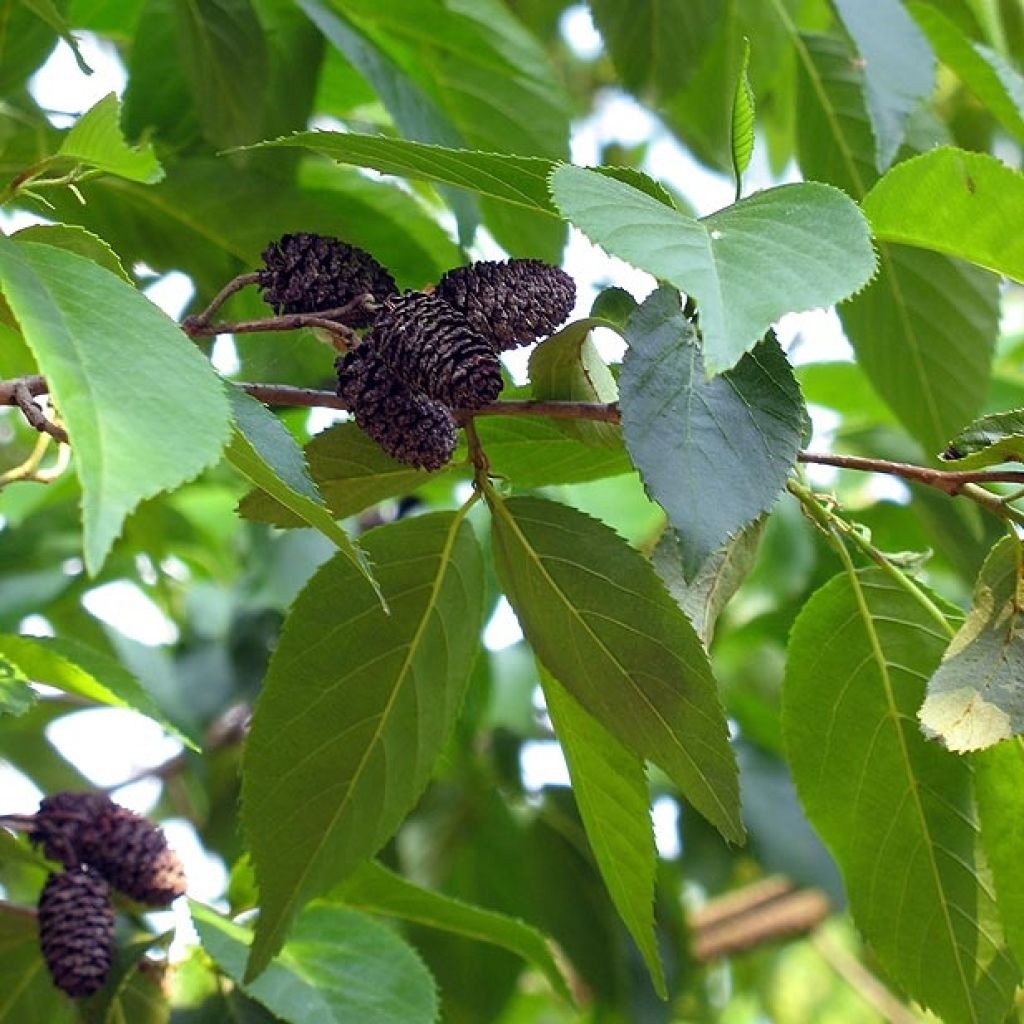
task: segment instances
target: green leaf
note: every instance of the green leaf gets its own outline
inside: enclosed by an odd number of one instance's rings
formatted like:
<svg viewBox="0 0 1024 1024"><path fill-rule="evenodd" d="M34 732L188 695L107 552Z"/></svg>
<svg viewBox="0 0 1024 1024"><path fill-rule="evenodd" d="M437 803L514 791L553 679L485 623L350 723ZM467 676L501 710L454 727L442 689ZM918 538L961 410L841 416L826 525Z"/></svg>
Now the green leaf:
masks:
<svg viewBox="0 0 1024 1024"><path fill-rule="evenodd" d="M1024 176L990 155L945 147L900 163L879 180L864 199L862 206L878 239L929 249L966 260L1024 283L1024 240L1015 233L1006 231L1006 225L1024 219Z"/></svg>
<svg viewBox="0 0 1024 1024"><path fill-rule="evenodd" d="M392 930L359 913L318 901L301 913L291 939L258 980L244 983L246 957L253 939L251 933L201 904L190 902L192 917L204 949L242 990L288 1024L396 1024L435 1024L438 1006L433 980L416 953Z"/></svg>
<svg viewBox="0 0 1024 1024"><path fill-rule="evenodd" d="M317 152L337 161L409 178L456 186L478 194L495 198L524 209L557 215L548 193L547 180L556 163L551 160L464 149L456 149L378 136L329 132L301 132L283 138L259 143L261 147L299 147Z"/></svg>
<svg viewBox="0 0 1024 1024"><path fill-rule="evenodd" d="M913 998L948 1021L1001 1021L1009 1010L1019 973L1006 951L986 876L988 868L978 850L969 764L921 736L915 716L924 694L924 681L937 666L948 636L915 597L877 569L833 579L806 603L791 633L783 692L782 722L789 762L803 807L842 870L854 918L885 971Z"/></svg>
<svg viewBox="0 0 1024 1024"><path fill-rule="evenodd" d="M760 516L742 529L724 545L709 555L689 582L683 572L680 539L674 530L666 530L652 554L652 563L671 595L685 612L707 648L711 645L717 620L723 609L742 584L754 565L768 516Z"/></svg>
<svg viewBox="0 0 1024 1024"><path fill-rule="evenodd" d="M50 245L76 253L89 259L120 277L128 284L133 284L132 280L125 270L120 259L108 243L97 235L77 225L59 224L37 224L19 230L11 236L13 240L20 242L37 242Z"/></svg>
<svg viewBox="0 0 1024 1024"><path fill-rule="evenodd" d="M967 426L951 440L942 455L943 460L957 463L955 469L972 470L1008 462L1024 462L1024 409L1014 409L981 417Z"/></svg>
<svg viewBox="0 0 1024 1024"><path fill-rule="evenodd" d="M37 243L15 244L0 237L0 285L47 382L70 436L83 495L85 565L90 573L97 573L121 530L125 517L145 498L180 485L217 461L228 435L230 410L219 378L191 342L150 301L109 272L77 254Z"/></svg>
<svg viewBox="0 0 1024 1024"><path fill-rule="evenodd" d="M529 359L529 373L533 397L538 400L576 401L590 403L612 403L618 401L618 390L614 377L589 336L594 327L611 327L608 322L594 318L587 318L570 324L535 348ZM592 445L617 445L621 443L621 432L616 424L567 420L554 421L566 435Z"/></svg>
<svg viewBox="0 0 1024 1024"><path fill-rule="evenodd" d="M158 984L149 981L151 1006L144 1004L143 1012L137 1016L126 1015L126 1003L133 1002L129 990L141 972L137 969L146 955L154 946L166 948L173 936L173 932L157 935L146 932L136 932L126 937L120 937L115 949L111 969L103 986L96 994L78 1003L82 1024L144 1024L153 1024L157 1021L166 1020L169 1015L169 1004ZM135 989L134 996L141 995L145 990Z"/></svg>
<svg viewBox="0 0 1024 1024"><path fill-rule="evenodd" d="M831 304L862 289L875 271L875 258L865 222L856 206L838 190L815 182L787 185L760 192L703 219L693 219L608 176L578 167L562 166L552 174L552 195L561 212L607 251L692 295L699 308L704 347L705 370L709 375L727 370L761 339L773 322L785 314Z"/></svg>
<svg viewBox="0 0 1024 1024"><path fill-rule="evenodd" d="M336 545L376 589L376 585L371 568L363 555L335 520L308 474L303 453L292 436L276 416L261 403L236 387L230 391L236 429L225 453L231 464L276 501L300 518L304 523L317 529Z"/></svg>
<svg viewBox="0 0 1024 1024"><path fill-rule="evenodd" d="M140 147L128 146L120 127L120 105L115 93L110 93L79 117L62 142L56 154L127 179L150 184L161 180L165 175L150 143Z"/></svg>
<svg viewBox="0 0 1024 1024"><path fill-rule="evenodd" d="M735 761L708 659L689 621L667 593L648 562L608 527L575 509L539 498L519 497L501 502L491 495L492 535L499 580L538 659L578 702L633 753L663 768L687 799L731 841L743 841Z"/></svg>
<svg viewBox="0 0 1024 1024"><path fill-rule="evenodd" d="M1024 676L1024 639L1017 618L1021 605L1021 549L1017 539L1005 536L989 553L976 582L972 609L944 655L941 665L928 682L927 697L918 714L926 736L940 739L948 749L959 753L987 748L1024 731L1024 694L1021 681Z"/></svg>
<svg viewBox="0 0 1024 1024"><path fill-rule="evenodd" d="M272 659L257 703L243 761L243 814L261 894L261 911L248 977L255 977L282 944L292 918L305 902L343 878L391 836L424 788L457 715L478 645L483 603L482 561L473 531L460 515L444 513L403 520L367 533L363 542L391 611L385 614L365 580L347 558L337 556L319 570L293 604Z"/></svg>
<svg viewBox="0 0 1024 1024"><path fill-rule="evenodd" d="M683 87L692 75L721 17L720 5L712 0L633 0L629 5L613 0L591 0L590 7L595 24L603 38L624 86L639 96L671 97Z"/></svg>
<svg viewBox="0 0 1024 1024"><path fill-rule="evenodd" d="M951 18L931 4L914 0L909 1L907 9L924 32L939 58L984 105L1007 131L1020 141L1024 140L1024 113L1021 106L1024 101L1024 82L1018 72L999 55L981 44L973 42Z"/></svg>
<svg viewBox="0 0 1024 1024"><path fill-rule="evenodd" d="M194 750L199 746L166 719L153 699L137 679L118 662L104 653L72 639L23 636L0 634L0 661L13 669L19 678L49 685L100 704L137 711L161 725L166 731Z"/></svg>
<svg viewBox="0 0 1024 1024"><path fill-rule="evenodd" d="M22 4L35 13L37 17L51 27L70 48L80 72L86 75L93 75L93 70L84 59L79 46L78 41L72 33L68 22L52 0L21 0Z"/></svg>
<svg viewBox="0 0 1024 1024"><path fill-rule="evenodd" d="M982 845L991 868L1001 920L1011 950L1019 963L1024 962L1024 877L1020 870L1020 852L1024 845L1024 747L1018 738L973 755L970 760L974 771L975 792Z"/></svg>
<svg viewBox="0 0 1024 1024"><path fill-rule="evenodd" d="M834 0L836 9L847 31L854 41L864 68L863 89L875 140L875 165L881 172L890 167L903 141L911 113L930 96L935 84L935 57L927 39L898 0Z"/></svg>
<svg viewBox="0 0 1024 1024"><path fill-rule="evenodd" d="M70 1024L77 1017L72 1003L53 985L42 958L40 949L35 915L26 910L7 906L0 906L0 1024Z"/></svg>
<svg viewBox="0 0 1024 1024"><path fill-rule="evenodd" d="M743 54L740 71L737 77L733 100L731 124L731 153L734 175L736 182L736 199L739 200L742 194L742 177L750 162L753 153L755 137L755 100L748 73L750 58L750 40L745 38Z"/></svg>
<svg viewBox="0 0 1024 1024"><path fill-rule="evenodd" d="M800 448L804 410L793 372L773 335L763 341L733 369L708 381L693 325L684 318L676 291L664 287L649 297L626 326L625 334L629 345L620 379L623 431L628 449L652 497L660 503L679 536L685 577L693 578L702 564L734 533L768 509L782 489Z"/></svg>
<svg viewBox="0 0 1024 1024"><path fill-rule="evenodd" d="M880 243L880 276L860 295L837 309L859 362L880 395L926 451L938 451L952 433L978 413L987 391L992 349L998 330L998 281L994 276L957 260L927 251ZM794 35L801 70L798 109L799 159L804 175L838 185L857 199L863 199L876 179L871 133L860 90L861 78L850 52L841 40Z"/></svg>
<svg viewBox="0 0 1024 1024"><path fill-rule="evenodd" d="M18 716L29 710L37 700L37 694L28 684L28 680L18 670L16 666L9 663L0 654L0 715L7 715Z"/></svg>
<svg viewBox="0 0 1024 1024"><path fill-rule="evenodd" d="M547 939L536 929L518 920L418 886L374 861L369 861L356 870L352 876L331 892L328 898L340 900L352 907L366 912L394 916L406 921L459 935L506 949L532 964L543 973L555 991L570 1004L574 1001L563 974L559 968Z"/></svg>
<svg viewBox="0 0 1024 1024"><path fill-rule="evenodd" d="M269 65L265 37L251 0L218 0L214 3L175 5L178 52L177 60L184 73L204 135L214 145L224 147L241 145L258 140L264 133L264 112L268 85Z"/></svg>
<svg viewBox="0 0 1024 1024"><path fill-rule="evenodd" d="M654 925L654 904L657 858L650 809L650 796L643 761L621 743L589 713L541 666L540 676L547 709L568 765L573 794L601 876L616 907L642 955L660 998L668 999L663 967L659 956Z"/></svg>

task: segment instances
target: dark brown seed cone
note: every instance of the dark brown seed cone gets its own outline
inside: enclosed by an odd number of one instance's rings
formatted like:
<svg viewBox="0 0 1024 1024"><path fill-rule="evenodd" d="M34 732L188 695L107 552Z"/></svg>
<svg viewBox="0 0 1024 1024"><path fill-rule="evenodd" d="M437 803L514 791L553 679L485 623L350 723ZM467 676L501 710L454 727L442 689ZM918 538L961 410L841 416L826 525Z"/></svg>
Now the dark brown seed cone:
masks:
<svg viewBox="0 0 1024 1024"><path fill-rule="evenodd" d="M374 346L381 359L412 388L454 409L475 409L494 401L502 389L501 367L495 351L488 341L474 330L463 315L438 297L417 292L409 292L390 300L380 312L367 340Z"/></svg>
<svg viewBox="0 0 1024 1024"><path fill-rule="evenodd" d="M448 271L433 292L465 315L477 332L489 339L499 352L531 343L550 334L565 321L575 305L576 289L574 280L562 270L537 260L521 259L504 262L486 261Z"/></svg>
<svg viewBox="0 0 1024 1024"><path fill-rule="evenodd" d="M412 466L430 470L439 469L450 461L457 439L456 425L450 410L445 406L411 389L392 372L366 340L358 348L338 359L338 394L347 403L355 418L357 425L395 459Z"/></svg>
<svg viewBox="0 0 1024 1024"><path fill-rule="evenodd" d="M30 840L43 844L46 855L71 867L87 865L117 889L134 900L153 906L165 906L184 893L186 886L182 866L176 854L168 848L164 834L146 819L115 803L100 793L60 793L42 800Z"/></svg>
<svg viewBox="0 0 1024 1024"><path fill-rule="evenodd" d="M345 306L361 294L371 294L378 302L398 291L389 272L368 253L335 238L309 233L286 234L268 246L262 254L264 269L259 272L259 282L265 301L279 314L312 313ZM374 321L374 312L362 311L345 318L351 327L365 327Z"/></svg>
<svg viewBox="0 0 1024 1024"><path fill-rule="evenodd" d="M114 943L114 912L107 883L98 875L82 869L74 869L65 873L50 875L41 893L38 906L38 929L43 956L55 985L69 996L79 998L89 996L103 986L111 966Z"/></svg>

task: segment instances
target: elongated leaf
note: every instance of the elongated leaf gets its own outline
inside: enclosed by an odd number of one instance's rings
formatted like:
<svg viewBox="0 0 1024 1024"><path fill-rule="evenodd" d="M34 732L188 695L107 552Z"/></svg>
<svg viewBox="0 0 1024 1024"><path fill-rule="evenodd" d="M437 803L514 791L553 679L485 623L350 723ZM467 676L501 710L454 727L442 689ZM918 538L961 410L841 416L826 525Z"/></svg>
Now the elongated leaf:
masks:
<svg viewBox="0 0 1024 1024"><path fill-rule="evenodd" d="M633 0L629 5L613 0L591 0L590 7L596 26L601 33L617 70L626 88L642 97L669 98L681 89L693 74L721 16L720 5L712 0Z"/></svg>
<svg viewBox="0 0 1024 1024"><path fill-rule="evenodd" d="M829 305L860 290L874 274L875 260L866 225L855 205L838 190L814 182L782 186L756 194L699 221L665 206L624 183L583 168L563 166L552 173L552 195L561 212L604 249L686 292L698 303L703 337L705 370L709 375L730 369L784 313Z"/></svg>
<svg viewBox="0 0 1024 1024"><path fill-rule="evenodd" d="M512 917L478 907L416 885L373 860L363 865L347 880L331 892L329 899L337 898L352 907L367 912L392 916L431 928L449 932L506 949L537 967L546 977L555 991L571 1004L573 999L564 977L543 934L536 929Z"/></svg>
<svg viewBox="0 0 1024 1024"><path fill-rule="evenodd" d="M229 431L229 406L219 378L191 342L147 299L111 273L79 255L46 245L0 240L0 286L44 375L64 420L75 451L75 466L82 484L86 568L95 575L121 530L124 519L142 499L184 483L218 460Z"/></svg>
<svg viewBox="0 0 1024 1024"><path fill-rule="evenodd" d="M387 455L353 423L343 423L333 427L314 438L305 449L310 472L335 518L344 518L385 499L409 494L433 480L460 479L468 476L468 467L460 463L465 454L464 448L457 449L452 465L434 473L410 468ZM481 417L475 425L494 472L527 487L582 482L629 472L632 466L622 446L596 448L567 435L555 422L537 417ZM254 491L245 497L238 508L245 517L282 526L300 526L303 521L268 495Z"/></svg>
<svg viewBox="0 0 1024 1024"><path fill-rule="evenodd" d="M942 455L943 460L957 463L955 468L971 470L1007 462L1024 462L1024 409L1014 409L981 417L966 427L951 440Z"/></svg>
<svg viewBox="0 0 1024 1024"><path fill-rule="evenodd" d="M0 1024L70 1024L77 1017L72 1003L53 985L42 958L35 915L6 907L0 907Z"/></svg>
<svg viewBox="0 0 1024 1024"><path fill-rule="evenodd" d="M433 980L416 953L392 930L359 913L318 901L307 908L298 919L292 938L260 979L246 983L242 977L253 934L199 903L191 902L192 917L204 949L242 990L288 1024L395 1024L434 1024L437 1012L437 997Z"/></svg>
<svg viewBox="0 0 1024 1024"><path fill-rule="evenodd" d="M910 0L907 9L924 32L940 60L951 69L997 119L1003 127L1019 140L1024 140L1024 79L996 53L970 39L951 17L933 5L919 0Z"/></svg>
<svg viewBox="0 0 1024 1024"><path fill-rule="evenodd" d="M4 662L23 680L46 684L104 705L135 710L157 722L167 731L195 750L199 749L195 742L167 721L153 699L136 678L117 661L105 654L72 639L23 636L0 634L0 662Z"/></svg>
<svg viewBox="0 0 1024 1024"><path fill-rule="evenodd" d="M930 452L938 451L953 432L976 415L987 391L992 350L998 327L998 281L994 276L962 262L935 253L884 243L878 245L880 265L879 277L862 294L838 307L845 331L869 380L907 429ZM806 176L835 183L857 199L863 199L876 179L871 133L860 90L861 76L848 48L839 39L793 36L801 69L798 103L799 160Z"/></svg>
<svg viewBox="0 0 1024 1024"><path fill-rule="evenodd" d="M974 773L975 791L982 846L991 868L1001 920L1010 947L1018 963L1024 962L1024 881L1020 869L1020 852L1024 845L1024 748L1020 737L971 756Z"/></svg>
<svg viewBox="0 0 1024 1024"><path fill-rule="evenodd" d="M742 841L735 762L707 657L689 621L670 598L648 562L608 527L572 508L538 498L517 497L503 503L492 499L492 533L498 577L539 660L582 706L632 752L663 767L688 800L732 842Z"/></svg>
<svg viewBox="0 0 1024 1024"><path fill-rule="evenodd" d="M458 149L356 133L302 132L283 138L260 143L264 147L298 147L313 150L340 162L373 169L385 173L450 185L495 198L522 208L558 216L548 193L547 179L556 164L546 159Z"/></svg>
<svg viewBox="0 0 1024 1024"><path fill-rule="evenodd" d="M731 152L734 176L736 181L736 198L739 199L742 193L742 177L750 162L753 152L755 137L755 100L748 73L750 57L750 39L744 39L743 57L734 92L731 125Z"/></svg>
<svg viewBox="0 0 1024 1024"><path fill-rule="evenodd" d="M642 954L658 994L666 1000L667 992L654 929L654 904L657 858L650 812L650 798L644 764L592 716L549 673L540 668L546 706L569 768L574 797L601 875L619 913Z"/></svg>
<svg viewBox="0 0 1024 1024"><path fill-rule="evenodd" d="M834 0L836 9L855 44L864 66L863 89L875 140L875 165L882 172L893 162L906 133L908 118L917 106L931 94L935 80L935 58L927 39L898 0Z"/></svg>
<svg viewBox="0 0 1024 1024"><path fill-rule="evenodd" d="M663 506L679 537L685 576L693 579L702 564L735 533L771 506L795 463L803 425L803 406L793 372L773 335L763 341L733 369L708 381L693 326L682 316L678 293L665 287L649 297L627 324L625 333L629 346L620 380L623 430L627 446L651 496Z"/></svg>
<svg viewBox="0 0 1024 1024"><path fill-rule="evenodd" d="M150 144L140 147L130 147L125 140L120 127L120 105L115 94L110 93L82 115L64 138L57 154L131 180L146 183L154 183L164 178L164 172Z"/></svg>
<svg viewBox="0 0 1024 1024"><path fill-rule="evenodd" d="M305 523L319 530L332 541L372 584L376 586L371 567L357 547L335 520L308 474L302 451L292 436L276 417L259 402L236 388L230 394L235 418L236 430L226 452L228 460L251 481Z"/></svg>
<svg viewBox="0 0 1024 1024"><path fill-rule="evenodd" d="M70 26L62 12L52 0L21 0L21 4L32 11L43 21L56 31L72 51L78 68L83 74L90 75L94 72L85 60L81 52L78 41L70 30Z"/></svg>
<svg viewBox="0 0 1024 1024"><path fill-rule="evenodd" d="M1024 283L1024 241L1016 232L1007 232L1006 225L1024 220L1024 176L989 155L944 147L900 163L879 180L864 199L862 204L877 238L933 250L955 256Z"/></svg>
<svg viewBox="0 0 1024 1024"><path fill-rule="evenodd" d="M717 619L727 603L740 587L754 564L767 518L763 515L745 527L704 561L689 583L683 573L679 536L670 528L659 541L652 555L652 563L671 595L685 612L703 641L706 648L710 648Z"/></svg>
<svg viewBox="0 0 1024 1024"><path fill-rule="evenodd" d="M968 763L921 736L914 717L924 694L924 681L935 668L947 643L946 634L916 599L876 569L834 579L807 602L791 633L783 693L783 732L794 781L808 817L834 855L842 871L855 920L887 973L918 1001L949 1021L1000 1021L1008 1011L1019 972L1008 955L986 878L988 869L979 850Z"/></svg>
<svg viewBox="0 0 1024 1024"><path fill-rule="evenodd" d="M942 663L929 681L927 697L918 714L926 735L941 740L949 750L960 752L983 749L1024 731L1024 630L1018 621L1022 594L1020 543L1007 536L992 549L979 574L970 613L943 657Z"/></svg>
<svg viewBox="0 0 1024 1024"><path fill-rule="evenodd" d="M529 373L533 397L539 400L576 401L591 403L611 403L618 400L618 388L610 370L600 355L590 336L592 328L610 326L608 322L595 318L586 318L569 325L537 346L529 359ZM590 444L603 445L617 445L621 443L621 432L617 425L607 423L565 420L556 422L563 433Z"/></svg>
<svg viewBox="0 0 1024 1024"><path fill-rule="evenodd" d="M460 516L444 513L405 520L367 533L364 545L391 611L387 616L377 603L373 590L345 556L336 557L319 570L295 601L273 656L254 715L243 764L243 812L261 895L261 911L248 976L255 977L280 947L292 918L306 901L342 879L389 838L422 791L454 723L477 648L482 617L483 585L481 556L471 528Z"/></svg>

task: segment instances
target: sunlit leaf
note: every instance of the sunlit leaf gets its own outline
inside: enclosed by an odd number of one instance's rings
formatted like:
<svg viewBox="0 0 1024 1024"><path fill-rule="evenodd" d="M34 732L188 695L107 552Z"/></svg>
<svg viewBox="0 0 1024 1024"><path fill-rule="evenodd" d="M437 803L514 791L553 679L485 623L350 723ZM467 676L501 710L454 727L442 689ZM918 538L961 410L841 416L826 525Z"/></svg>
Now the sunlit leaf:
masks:
<svg viewBox="0 0 1024 1024"><path fill-rule="evenodd" d="M57 154L137 182L153 183L164 178L164 172L150 144L140 147L129 146L125 140L120 127L120 105L115 94L110 93L79 117L62 142Z"/></svg>
<svg viewBox="0 0 1024 1024"><path fill-rule="evenodd" d="M755 100L748 73L750 57L750 39L745 39L740 72L737 78L733 99L731 133L731 152L734 175L737 187L737 199L741 196L742 177L750 162L753 152L755 137Z"/></svg>

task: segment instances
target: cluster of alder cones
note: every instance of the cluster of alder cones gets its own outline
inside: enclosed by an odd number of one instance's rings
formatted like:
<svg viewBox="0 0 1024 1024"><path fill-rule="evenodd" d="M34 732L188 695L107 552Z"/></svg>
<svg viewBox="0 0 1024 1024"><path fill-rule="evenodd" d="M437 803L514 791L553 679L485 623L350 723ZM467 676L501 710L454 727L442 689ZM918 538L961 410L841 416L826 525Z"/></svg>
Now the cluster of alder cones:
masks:
<svg viewBox="0 0 1024 1024"><path fill-rule="evenodd" d="M110 970L114 947L114 910L111 898L111 887L137 902L156 907L166 906L185 892L185 878L180 860L168 846L163 833L147 819L111 801L104 794L63 792L43 799L33 820L29 837L50 859L63 863L65 871L49 874L38 902L38 929L44 959L56 986L72 998L88 997L103 985Z"/></svg>
<svg viewBox="0 0 1024 1024"><path fill-rule="evenodd" d="M308 233L288 234L266 247L258 282L265 299L279 314L316 313L346 307L363 295L368 300L347 317L348 326L369 328L358 345L337 360L338 392L353 414L357 424L393 458L419 468L438 469L450 460L456 445L456 411L472 411L494 401L503 387L499 353L544 338L566 320L575 302L575 282L563 270L532 259L480 262L448 271L432 289L399 293L391 274L367 252L334 238Z"/></svg>

